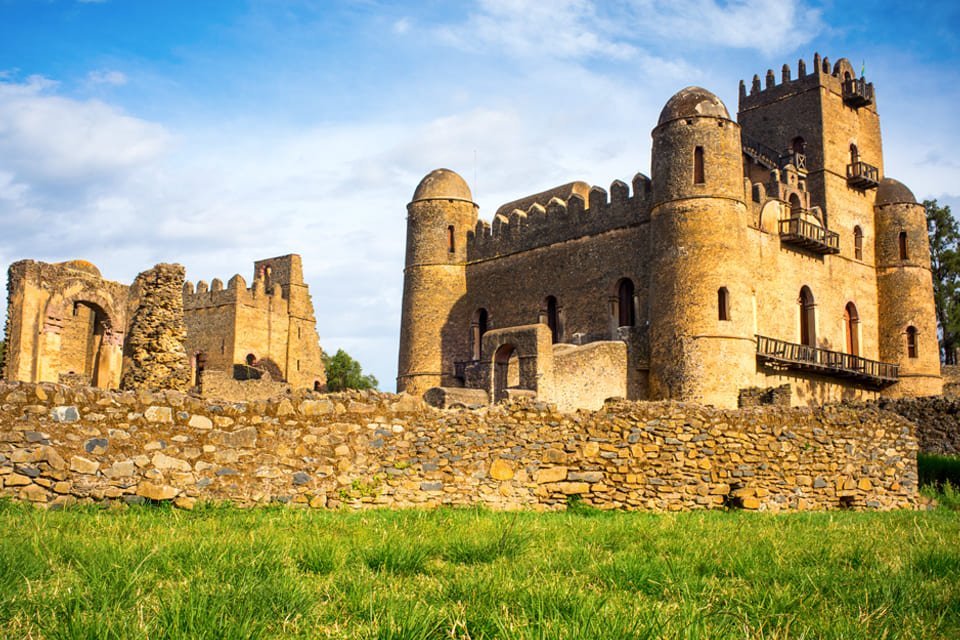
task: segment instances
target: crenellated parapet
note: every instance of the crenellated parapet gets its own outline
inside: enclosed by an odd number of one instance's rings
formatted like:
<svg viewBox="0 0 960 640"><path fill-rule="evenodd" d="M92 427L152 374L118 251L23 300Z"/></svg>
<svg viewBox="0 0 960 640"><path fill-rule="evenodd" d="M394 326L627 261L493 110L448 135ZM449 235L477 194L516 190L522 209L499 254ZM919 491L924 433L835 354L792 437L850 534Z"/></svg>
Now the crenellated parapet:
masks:
<svg viewBox="0 0 960 640"><path fill-rule="evenodd" d="M277 312L282 311L288 306L288 300L283 287L275 286L268 291L263 277L259 276L254 279L252 285L248 288L246 280L238 274L230 278L225 288L220 278L214 278L209 284L202 279L195 284L187 280L183 287L183 302L185 311L222 307L226 305L243 306Z"/></svg>
<svg viewBox="0 0 960 640"><path fill-rule="evenodd" d="M632 181L632 188L623 181L615 180L608 191L596 186L589 189L585 198L579 188L564 198L553 196L543 204L532 197L516 201L525 204L530 201L526 209L515 208L509 211L502 206L490 222L479 220L473 231L467 233L467 260L472 261L506 255L601 233L646 222L649 218L651 195L650 178L638 173Z"/></svg>
<svg viewBox="0 0 960 640"><path fill-rule="evenodd" d="M754 75L749 87L742 79L739 86L739 107L740 111L778 100L822 86L843 97L845 102L855 107L869 106L873 105L875 96L873 85L857 74L853 66L848 59L842 58L832 65L827 57L822 58L815 52L812 66L809 71L803 58L798 61L796 78L792 77L792 72L788 63L782 66L779 79L772 69L768 70L761 81L760 75Z"/></svg>

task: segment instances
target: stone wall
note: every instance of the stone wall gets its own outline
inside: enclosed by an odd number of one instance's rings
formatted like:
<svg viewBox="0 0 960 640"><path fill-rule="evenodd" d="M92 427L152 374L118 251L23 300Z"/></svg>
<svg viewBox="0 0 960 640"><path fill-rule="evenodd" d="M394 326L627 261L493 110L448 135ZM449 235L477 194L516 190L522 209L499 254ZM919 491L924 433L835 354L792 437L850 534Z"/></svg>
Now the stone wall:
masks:
<svg viewBox="0 0 960 640"><path fill-rule="evenodd" d="M881 399L877 405L882 409L894 412L916 424L917 443L921 452L940 455L960 456L960 398L939 396L921 398Z"/></svg>
<svg viewBox="0 0 960 640"><path fill-rule="evenodd" d="M173 500L187 508L197 500L229 500L242 505L276 502L332 508L396 507L481 504L494 508L562 509L573 496L600 508L676 510L737 506L759 510L856 508L873 509L910 508L917 504L916 443L910 422L875 408L830 407L819 409L768 407L734 411L681 403L608 403L600 411L561 415L544 403L512 403L474 410L437 410L410 396L360 392L326 395L303 392L270 401L217 403L176 392L112 392L89 388L75 389L51 384L0 383L0 494L49 506L88 500Z"/></svg>

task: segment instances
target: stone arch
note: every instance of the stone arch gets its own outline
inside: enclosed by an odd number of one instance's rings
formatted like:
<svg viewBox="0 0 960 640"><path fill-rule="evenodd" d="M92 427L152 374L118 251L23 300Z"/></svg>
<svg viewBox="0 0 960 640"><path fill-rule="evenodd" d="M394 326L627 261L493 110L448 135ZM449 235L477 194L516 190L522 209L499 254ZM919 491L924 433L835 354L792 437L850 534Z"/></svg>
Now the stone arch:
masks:
<svg viewBox="0 0 960 640"><path fill-rule="evenodd" d="M632 327L636 326L636 299L635 286L632 280L628 277L624 277L617 282L615 292L613 315L617 327Z"/></svg>
<svg viewBox="0 0 960 640"><path fill-rule="evenodd" d="M506 398L508 389L521 387L521 378L519 368L519 355L515 345L508 342L498 346L493 356L493 398L496 403Z"/></svg>
<svg viewBox="0 0 960 640"><path fill-rule="evenodd" d="M846 343L846 352L851 355L856 356L860 356L860 320L858 311L856 306L852 301L847 303L844 309L844 328Z"/></svg>
<svg viewBox="0 0 960 640"><path fill-rule="evenodd" d="M791 193L789 197L790 214L791 218L800 218L803 213L803 208L801 200L797 193Z"/></svg>
<svg viewBox="0 0 960 640"><path fill-rule="evenodd" d="M482 344L483 336L487 331L489 327L489 315L486 308L482 307L475 311L471 325L471 330L472 352L473 360L480 360L482 357Z"/></svg>
<svg viewBox="0 0 960 640"><path fill-rule="evenodd" d="M816 347L816 342L815 299L809 287L805 285L801 288L798 300L799 312L800 343L807 346Z"/></svg>

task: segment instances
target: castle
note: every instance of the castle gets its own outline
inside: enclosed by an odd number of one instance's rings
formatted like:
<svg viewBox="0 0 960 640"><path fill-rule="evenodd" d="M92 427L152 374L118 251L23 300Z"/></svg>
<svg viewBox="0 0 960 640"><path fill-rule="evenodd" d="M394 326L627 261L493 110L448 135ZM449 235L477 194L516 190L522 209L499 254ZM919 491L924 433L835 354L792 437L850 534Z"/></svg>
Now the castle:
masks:
<svg viewBox="0 0 960 640"><path fill-rule="evenodd" d="M208 378L268 378L296 388L322 388L326 381L311 297L303 278L301 256L287 255L255 262L252 287L239 274L230 279L225 288L220 279L197 283L183 282L181 267L178 287L182 287L182 312L178 303L173 317L182 317L187 331L183 343L189 363L191 383L197 387L206 386ZM110 389L118 388L123 374L130 368L129 335L131 324L143 296L138 284L131 286L105 280L94 265L81 259L55 264L24 260L10 266L8 284L6 379L30 382L59 382Z"/></svg>
<svg viewBox="0 0 960 640"><path fill-rule="evenodd" d="M875 90L844 58L833 64L815 54L811 70L800 60L795 78L784 64L779 82L771 69L762 81L755 75L750 90L741 82L736 122L716 95L697 86L681 90L666 103L652 132L652 176L637 175L630 185L615 180L608 191L576 181L500 206L490 223L480 219L467 182L451 170L437 169L421 180L409 205L397 390L432 395L439 402L487 402L515 396L535 396L566 409L598 407L608 397L685 400L725 407L764 401L808 405L843 399L940 394L942 387L925 211L905 185L885 176Z"/></svg>

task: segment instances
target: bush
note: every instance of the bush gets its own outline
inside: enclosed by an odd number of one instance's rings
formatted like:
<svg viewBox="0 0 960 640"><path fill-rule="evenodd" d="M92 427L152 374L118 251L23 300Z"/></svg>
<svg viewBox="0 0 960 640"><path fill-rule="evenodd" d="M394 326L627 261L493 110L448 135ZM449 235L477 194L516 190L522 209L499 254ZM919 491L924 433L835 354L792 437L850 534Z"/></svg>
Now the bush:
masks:
<svg viewBox="0 0 960 640"><path fill-rule="evenodd" d="M918 471L919 481L921 486L943 487L946 483L950 483L954 488L960 488L960 457L944 456L918 453Z"/></svg>

